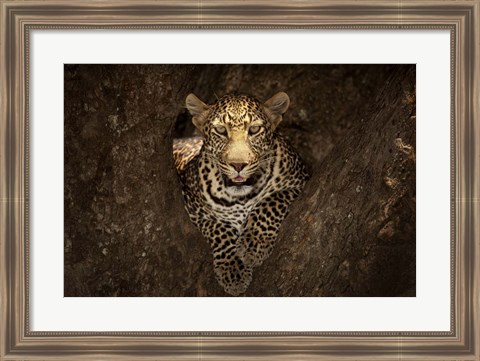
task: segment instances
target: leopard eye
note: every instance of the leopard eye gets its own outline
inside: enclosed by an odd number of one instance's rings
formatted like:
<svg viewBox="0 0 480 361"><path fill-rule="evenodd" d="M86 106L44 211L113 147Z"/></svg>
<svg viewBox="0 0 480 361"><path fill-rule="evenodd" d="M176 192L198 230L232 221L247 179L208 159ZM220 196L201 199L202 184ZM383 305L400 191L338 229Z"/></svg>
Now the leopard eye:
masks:
<svg viewBox="0 0 480 361"><path fill-rule="evenodd" d="M225 135L227 134L227 130L225 126L216 126L215 129L216 132L221 135Z"/></svg>
<svg viewBox="0 0 480 361"><path fill-rule="evenodd" d="M251 126L248 131L250 135L254 135L260 132L261 128L260 126Z"/></svg>

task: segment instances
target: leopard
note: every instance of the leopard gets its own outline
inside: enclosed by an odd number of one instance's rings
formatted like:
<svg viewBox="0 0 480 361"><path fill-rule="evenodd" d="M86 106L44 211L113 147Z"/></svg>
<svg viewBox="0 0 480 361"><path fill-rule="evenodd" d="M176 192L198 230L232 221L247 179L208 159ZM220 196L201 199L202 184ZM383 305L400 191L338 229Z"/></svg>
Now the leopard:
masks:
<svg viewBox="0 0 480 361"><path fill-rule="evenodd" d="M245 293L252 280L254 268L260 266L271 254L282 223L289 211L289 206L301 193L309 177L308 169L297 152L277 129L290 105L290 97L284 92L278 92L263 103L251 95L228 94L207 105L194 94L189 94L184 102L190 114L198 135L190 138L178 138L173 140L173 157L180 180L185 207L190 219L208 242L213 256L213 267L216 279L226 293L235 296Z"/></svg>

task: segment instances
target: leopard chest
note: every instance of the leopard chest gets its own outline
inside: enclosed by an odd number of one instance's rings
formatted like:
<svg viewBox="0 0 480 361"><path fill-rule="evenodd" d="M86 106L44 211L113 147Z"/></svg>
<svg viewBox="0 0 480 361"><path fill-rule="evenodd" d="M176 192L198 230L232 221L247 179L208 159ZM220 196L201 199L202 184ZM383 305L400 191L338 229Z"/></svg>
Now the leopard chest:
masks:
<svg viewBox="0 0 480 361"><path fill-rule="evenodd" d="M209 193L204 187L199 194L197 213L199 217L223 224L235 228L237 235L242 233L249 216L260 202L263 200L268 192L268 187L264 188L253 197L228 201L226 195L222 189L216 189L213 193Z"/></svg>
<svg viewBox="0 0 480 361"><path fill-rule="evenodd" d="M248 216L265 195L265 192L269 189L262 175L253 190L248 196L242 197L238 197L232 196L231 191L227 191L227 187L219 169L210 163L205 164L199 159L197 171L191 173L189 182L184 185L184 196L186 192L190 195L186 197L191 205L186 208L195 224L205 219L212 222L219 222L225 225L230 225L236 229L237 233L241 233Z"/></svg>
<svg viewBox="0 0 480 361"><path fill-rule="evenodd" d="M237 234L241 234L243 230L249 214L254 207L251 205L242 205L239 204L227 207L221 205L217 205L211 208L210 212L216 222L220 222L226 225L233 227L237 232Z"/></svg>

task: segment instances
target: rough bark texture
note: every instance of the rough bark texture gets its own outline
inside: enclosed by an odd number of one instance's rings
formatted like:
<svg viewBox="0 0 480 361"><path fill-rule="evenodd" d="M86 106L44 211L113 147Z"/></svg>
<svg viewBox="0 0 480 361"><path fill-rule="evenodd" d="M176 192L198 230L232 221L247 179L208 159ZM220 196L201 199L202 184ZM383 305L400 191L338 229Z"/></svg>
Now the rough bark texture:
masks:
<svg viewBox="0 0 480 361"><path fill-rule="evenodd" d="M293 144L310 167L312 178L284 222L275 248L269 259L255 271L247 296L415 296L415 65L66 65L65 70L65 296L226 296L214 277L209 246L189 220L185 210L171 154L171 138L193 133L184 104L185 95L192 92L210 104L218 96L232 92L249 94L264 100L280 90L290 94L291 105L279 129Z"/></svg>

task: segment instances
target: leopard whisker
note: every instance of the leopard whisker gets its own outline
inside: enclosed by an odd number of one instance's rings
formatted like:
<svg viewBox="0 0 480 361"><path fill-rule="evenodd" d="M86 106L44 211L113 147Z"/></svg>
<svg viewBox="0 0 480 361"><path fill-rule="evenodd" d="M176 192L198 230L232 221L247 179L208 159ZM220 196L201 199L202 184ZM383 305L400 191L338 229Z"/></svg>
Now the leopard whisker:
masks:
<svg viewBox="0 0 480 361"><path fill-rule="evenodd" d="M259 159L261 159L261 158L270 156L275 155L275 151L274 150L270 150L263 153L263 154L259 156Z"/></svg>
<svg viewBox="0 0 480 361"><path fill-rule="evenodd" d="M269 157L271 158L267 158L260 161L259 164L265 165L269 165L273 162L275 161L275 157Z"/></svg>
<svg viewBox="0 0 480 361"><path fill-rule="evenodd" d="M267 157L259 159L259 162L271 160L277 158L274 156L269 156L271 157Z"/></svg>

